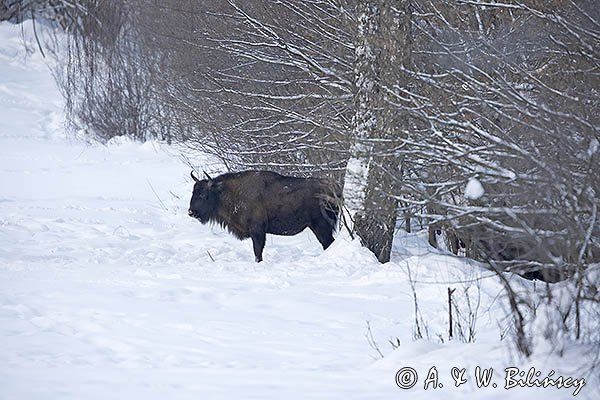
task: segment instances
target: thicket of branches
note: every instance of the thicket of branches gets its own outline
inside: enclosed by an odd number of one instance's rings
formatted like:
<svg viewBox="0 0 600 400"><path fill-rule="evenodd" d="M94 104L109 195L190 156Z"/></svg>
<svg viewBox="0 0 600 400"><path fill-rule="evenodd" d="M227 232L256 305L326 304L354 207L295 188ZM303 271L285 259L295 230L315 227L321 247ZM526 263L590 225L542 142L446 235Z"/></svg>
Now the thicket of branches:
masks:
<svg viewBox="0 0 600 400"><path fill-rule="evenodd" d="M58 25L63 29L67 30L77 23L77 17L86 13L85 5L77 1L65 0L3 0L0 4L0 21L10 21L14 23L19 23L28 19L36 19Z"/></svg>
<svg viewBox="0 0 600 400"><path fill-rule="evenodd" d="M496 271L514 271L524 276L553 282L570 277L574 283L569 295L562 291L558 296L549 285L545 297L549 303L554 298L568 296L562 308L553 308L562 323L555 329L554 336L581 338L582 328L598 342L591 326L597 326L598 316L597 276L586 268L600 261L600 224L598 220L599 160L598 112L600 15L591 2L505 2L482 7L474 2L462 2L459 8L448 8L432 1L419 3L415 10L415 26L422 34L414 37L424 40L415 46L415 66L411 72L414 89L397 88L393 93L398 103L410 108L414 123L403 148L405 172L399 183L399 199L409 214L424 214L433 221L431 228L445 228L451 249L456 252L462 243L468 256L486 261ZM532 349L526 328L528 316L535 314L533 305L503 277L510 298L517 328L517 345L527 355ZM468 198L463 195L468 182L474 179L486 190L482 197ZM583 328L581 314L584 308L594 323Z"/></svg>
<svg viewBox="0 0 600 400"><path fill-rule="evenodd" d="M157 7L148 7L144 11L165 22L159 26L148 26L147 34L159 48L167 49L170 74L165 77L168 96L166 100L189 129L185 136L190 145L203 147L215 153L233 168L268 168L284 172L301 174L320 172L343 176L348 144L345 136L352 91L352 50L350 36L340 26L340 18L327 2L259 2L168 1Z"/></svg>
<svg viewBox="0 0 600 400"><path fill-rule="evenodd" d="M600 188L599 79L600 11L593 0L452 1L254 0L203 1L171 0L161 2L137 1L78 1L76 23L67 43L62 81L72 122L104 140L118 135L175 140L219 156L231 169L264 168L298 175L325 174L345 183L344 196L354 215L354 231L382 262L389 261L394 230L403 223L407 230L419 223L430 228L430 244L440 245L437 233L442 232L448 249L488 263L505 285L514 319L516 341L523 354L531 353L531 321L538 307L528 294L516 289L505 271L550 282L569 279L568 289L548 285L542 299L552 305L557 296L566 297L554 308L556 337L600 343L596 332L599 319L598 273L593 271L600 261L600 224L598 220L598 195Z"/></svg>

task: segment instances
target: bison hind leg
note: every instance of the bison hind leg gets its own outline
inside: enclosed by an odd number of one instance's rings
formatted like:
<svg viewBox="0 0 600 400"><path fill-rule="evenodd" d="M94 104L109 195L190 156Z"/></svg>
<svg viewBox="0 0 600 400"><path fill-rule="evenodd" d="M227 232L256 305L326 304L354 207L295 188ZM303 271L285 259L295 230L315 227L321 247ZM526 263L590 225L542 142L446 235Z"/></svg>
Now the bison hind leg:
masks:
<svg viewBox="0 0 600 400"><path fill-rule="evenodd" d="M333 234L334 227L325 219L323 218L313 222L309 226L310 228L317 238L321 244L324 250L328 248L334 241Z"/></svg>
<svg viewBox="0 0 600 400"><path fill-rule="evenodd" d="M255 261L260 262L263 260L262 255L266 240L266 234L264 230L259 230L249 233L253 243L253 248L255 256Z"/></svg>

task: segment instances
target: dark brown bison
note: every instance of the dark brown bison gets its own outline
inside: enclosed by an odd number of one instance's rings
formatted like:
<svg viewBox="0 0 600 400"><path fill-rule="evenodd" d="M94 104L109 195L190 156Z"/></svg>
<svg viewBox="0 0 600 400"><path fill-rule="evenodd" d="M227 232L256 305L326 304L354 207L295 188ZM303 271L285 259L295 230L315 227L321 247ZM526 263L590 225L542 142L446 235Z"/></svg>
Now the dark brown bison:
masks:
<svg viewBox="0 0 600 400"><path fill-rule="evenodd" d="M322 245L323 249L327 249L334 240L333 233L337 225L341 195L339 188L327 180L315 178L301 178L286 176L267 171L249 171L223 174L213 179L206 174L207 179L199 180L191 171L191 175L195 183L188 214L204 224L208 222L217 223L226 228L239 239L252 238L256 262L262 261L262 254L267 233L278 235L295 235L309 227Z"/></svg>

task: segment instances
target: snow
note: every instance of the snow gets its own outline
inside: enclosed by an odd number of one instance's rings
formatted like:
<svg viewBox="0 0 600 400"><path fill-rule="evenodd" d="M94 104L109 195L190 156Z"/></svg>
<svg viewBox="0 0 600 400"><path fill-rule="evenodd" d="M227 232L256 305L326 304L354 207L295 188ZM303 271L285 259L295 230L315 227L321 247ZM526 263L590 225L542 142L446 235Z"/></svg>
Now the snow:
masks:
<svg viewBox="0 0 600 400"><path fill-rule="evenodd" d="M590 141L590 144L587 152L589 157L591 157L598 152L598 150L600 147L600 142L598 139L594 138Z"/></svg>
<svg viewBox="0 0 600 400"><path fill-rule="evenodd" d="M478 179L473 177L469 179L465 188L465 198L472 200L476 200L480 198L484 195L485 191L482 185Z"/></svg>
<svg viewBox="0 0 600 400"><path fill-rule="evenodd" d="M85 142L64 134L61 97L39 53L25 54L20 37L21 27L0 22L0 399L199 399L396 399L408 395L415 399L509 398L524 399L539 395L549 400L569 398L575 389L517 387L503 390L502 371L510 366L578 377L585 376L590 357L577 347L562 358L548 350L528 360L518 357L508 339L501 340L509 323L500 284L479 265L428 247L425 233L397 234L391 262L380 266L374 256L342 232L325 253L309 231L292 237L268 236L264 263L254 264L250 241L239 241L218 227L204 226L186 215L192 184L188 168L181 160L180 149L155 142L142 144L117 138L105 146ZM478 306L475 344L447 339L447 287L455 288L457 301L463 308L467 297ZM498 388L478 388L472 375L476 366L495 369ZM419 376L417 386L402 390L395 385L396 372L405 367L413 367ZM424 379L434 365L443 388L424 390ZM452 367L465 368L468 382L456 388L450 374ZM591 399L599 395L598 385L591 380L576 398ZM415 340L414 292L417 298L423 339ZM384 359L369 345L367 323ZM22 26L30 49L34 49L29 23ZM396 350L388 343L400 341Z"/></svg>

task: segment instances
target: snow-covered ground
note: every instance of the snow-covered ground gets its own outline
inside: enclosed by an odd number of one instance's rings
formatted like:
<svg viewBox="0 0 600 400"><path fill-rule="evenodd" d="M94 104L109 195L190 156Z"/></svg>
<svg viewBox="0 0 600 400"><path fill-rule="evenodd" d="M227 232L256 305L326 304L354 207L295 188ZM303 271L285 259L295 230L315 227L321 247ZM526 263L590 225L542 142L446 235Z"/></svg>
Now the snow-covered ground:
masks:
<svg viewBox="0 0 600 400"><path fill-rule="evenodd" d="M186 215L192 183L178 150L160 143L141 144L119 139L105 145L87 143L64 134L62 99L39 52L26 55L19 26L0 23L0 399L394 399L403 398L492 399L543 397L548 400L571 398L575 388L505 388L505 367L538 368L541 379L554 370L557 375L588 379L577 398L600 399L597 381L586 375L591 358L574 348L563 358L542 349L530 359L519 358L506 336L507 320L500 284L477 264L430 249L423 234L397 234L391 263L379 265L372 255L342 233L325 253L309 231L293 237L268 237L264 263L254 264L250 241L240 242L218 227L203 226ZM456 288L455 297L461 305L468 299L477 312L475 343L447 339L447 288ZM418 373L418 383L409 390L396 385L396 372L410 366ZM474 377L476 366L495 369L490 387L478 388ZM422 340L416 340L414 295L410 280L415 283ZM425 378L437 371L440 387L424 389ZM452 367L464 368L467 382L456 388L454 378L461 374ZM24 24L26 38L31 25ZM469 309L463 309L464 324ZM390 341L400 345L394 351ZM36 50L30 39L28 49Z"/></svg>

